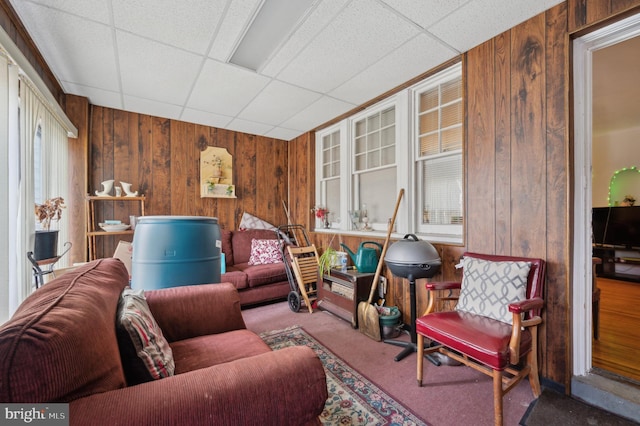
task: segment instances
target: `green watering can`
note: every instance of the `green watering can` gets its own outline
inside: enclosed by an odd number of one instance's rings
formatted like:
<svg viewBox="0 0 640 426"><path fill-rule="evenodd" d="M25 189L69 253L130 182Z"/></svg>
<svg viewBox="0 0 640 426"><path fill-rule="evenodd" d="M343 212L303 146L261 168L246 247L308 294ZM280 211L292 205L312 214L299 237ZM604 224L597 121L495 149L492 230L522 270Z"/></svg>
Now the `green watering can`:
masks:
<svg viewBox="0 0 640 426"><path fill-rule="evenodd" d="M365 245L369 244L377 246L380 251L382 251L382 247L380 243L369 241L365 241L360 244L357 253L353 253L347 246L342 243L339 244L347 251L358 271L362 273L372 273L376 271L379 259L378 251L375 248L365 247Z"/></svg>

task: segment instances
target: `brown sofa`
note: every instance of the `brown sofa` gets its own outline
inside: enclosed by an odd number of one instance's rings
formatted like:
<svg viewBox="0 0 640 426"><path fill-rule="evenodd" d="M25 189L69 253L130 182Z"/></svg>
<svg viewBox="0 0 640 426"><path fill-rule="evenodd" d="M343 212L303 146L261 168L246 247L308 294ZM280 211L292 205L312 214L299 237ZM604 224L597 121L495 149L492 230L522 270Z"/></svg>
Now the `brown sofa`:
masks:
<svg viewBox="0 0 640 426"><path fill-rule="evenodd" d="M255 229L248 229L235 231L221 230L222 251L225 255L226 273L221 275L221 282L232 282L239 292L241 305L244 306L286 298L290 290L289 284L284 263L249 265L249 261L253 239L278 239L275 230Z"/></svg>
<svg viewBox="0 0 640 426"><path fill-rule="evenodd" d="M11 319L0 327L0 403L21 403L68 402L71 425L141 425L145 424L218 425L258 424L263 425L316 424L327 397L326 378L321 362L309 347L294 347L273 351L254 333L246 329L241 313L238 293L231 284L209 284L148 291L145 295L152 313L171 347L175 363L175 375L136 385L127 386L116 335L115 319L120 295L128 282L128 274L123 264L117 259L99 259L61 276L37 290L24 301Z"/></svg>

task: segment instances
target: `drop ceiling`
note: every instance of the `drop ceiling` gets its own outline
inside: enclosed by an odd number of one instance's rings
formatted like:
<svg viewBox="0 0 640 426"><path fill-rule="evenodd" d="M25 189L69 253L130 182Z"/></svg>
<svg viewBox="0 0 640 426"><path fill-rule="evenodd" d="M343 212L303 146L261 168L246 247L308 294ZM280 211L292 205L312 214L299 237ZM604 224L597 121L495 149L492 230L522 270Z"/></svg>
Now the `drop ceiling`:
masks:
<svg viewBox="0 0 640 426"><path fill-rule="evenodd" d="M287 140L292 139L368 101L563 1L561 0L316 0L255 71L231 64L229 60L263 2L268 0L9 0L66 93L87 97L91 104Z"/></svg>

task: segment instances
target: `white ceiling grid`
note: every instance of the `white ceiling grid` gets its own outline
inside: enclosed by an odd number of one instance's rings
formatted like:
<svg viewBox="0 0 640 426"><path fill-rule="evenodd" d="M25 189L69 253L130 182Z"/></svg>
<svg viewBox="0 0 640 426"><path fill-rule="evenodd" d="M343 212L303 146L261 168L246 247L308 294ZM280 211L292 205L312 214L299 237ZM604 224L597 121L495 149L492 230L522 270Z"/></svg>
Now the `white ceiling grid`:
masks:
<svg viewBox="0 0 640 426"><path fill-rule="evenodd" d="M549 8L563 0L320 0L316 0L289 35L255 72L227 63L263 0L9 0L66 93L89 97L91 104L289 140L370 100Z"/></svg>

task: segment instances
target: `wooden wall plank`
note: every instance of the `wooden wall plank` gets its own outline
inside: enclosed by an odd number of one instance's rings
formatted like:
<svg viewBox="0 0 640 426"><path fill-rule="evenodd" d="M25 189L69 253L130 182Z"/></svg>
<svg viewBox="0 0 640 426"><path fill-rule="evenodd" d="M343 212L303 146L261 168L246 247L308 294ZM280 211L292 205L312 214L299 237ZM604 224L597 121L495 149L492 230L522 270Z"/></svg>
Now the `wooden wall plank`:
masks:
<svg viewBox="0 0 640 426"><path fill-rule="evenodd" d="M626 16L640 11L640 0L567 0L567 2L561 4L568 9L568 33L575 33L584 30L589 30L597 24L612 20L618 19L618 17Z"/></svg>
<svg viewBox="0 0 640 426"><path fill-rule="evenodd" d="M69 219L69 241L73 244L69 255L69 264L84 262L87 260L86 222L85 197L88 191L88 184L89 180L88 171L89 147L89 105L88 98L71 95L68 95L66 101L66 114L78 130L78 138L69 138L69 194L66 200L67 212Z"/></svg>
<svg viewBox="0 0 640 426"><path fill-rule="evenodd" d="M171 144L170 135L171 121L163 118L153 117L152 122L151 171L151 186L146 194L148 207L148 215L152 215L173 214L172 209L172 199L174 194L171 193Z"/></svg>
<svg viewBox="0 0 640 426"><path fill-rule="evenodd" d="M497 36L494 40L494 73L495 94L494 98L495 122L495 166L496 170L495 205L495 253L511 253L511 181L510 177L511 149L511 101L512 97L511 88L511 43L510 32Z"/></svg>
<svg viewBox="0 0 640 426"><path fill-rule="evenodd" d="M181 121L172 121L170 127L170 141L182 141L182 143L170 143L170 165L169 172L170 178L171 208L170 210L172 215L188 215L188 183L188 163L187 156L189 136L189 125Z"/></svg>
<svg viewBox="0 0 640 426"><path fill-rule="evenodd" d="M545 257L546 252L545 235L538 230L546 228L546 175L545 86L545 25L544 14L540 14L511 30L512 44L511 64L512 72L511 85L512 100L511 169L505 176L497 176L498 183L504 179L511 179L511 254L520 256Z"/></svg>
<svg viewBox="0 0 640 426"><path fill-rule="evenodd" d="M546 78L546 154L547 162L546 185L546 203L547 209L546 234L547 283L545 320L538 337L546 349L545 355L542 359L542 369L548 377L570 389L570 378L562 371L571 371L570 354L564 349L571 346L570 338L572 334L570 316L570 275L571 255L567 241L571 240L571 223L566 206L571 204L569 187L570 178L568 164L570 160L568 121L569 89L568 62L569 42L566 32L567 9L565 3L546 12L546 75L554 78ZM563 330L560 334L549 330Z"/></svg>
<svg viewBox="0 0 640 426"><path fill-rule="evenodd" d="M467 53L466 67L467 106L468 110L466 128L467 136L464 154L465 158L466 202L466 246L472 251L495 253L495 200L496 176L495 141L494 78L494 43L490 41L478 46Z"/></svg>

